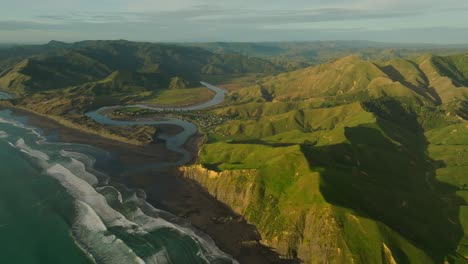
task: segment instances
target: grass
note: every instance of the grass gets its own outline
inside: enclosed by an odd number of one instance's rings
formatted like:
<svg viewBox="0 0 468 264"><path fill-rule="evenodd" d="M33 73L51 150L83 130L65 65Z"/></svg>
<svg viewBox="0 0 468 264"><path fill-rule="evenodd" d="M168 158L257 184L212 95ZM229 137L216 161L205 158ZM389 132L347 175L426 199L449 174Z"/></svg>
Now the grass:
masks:
<svg viewBox="0 0 468 264"><path fill-rule="evenodd" d="M142 93L133 97L132 101L140 103L144 103L161 105L180 106L186 106L200 104L204 102L208 101L214 96L214 92L207 88L203 87L197 88L180 89L168 90L160 90L153 92L148 92Z"/></svg>
<svg viewBox="0 0 468 264"><path fill-rule="evenodd" d="M455 85L459 86L463 85L464 86L468 86L468 56L465 54L461 55L454 55L445 57L435 56L433 58L433 62L440 74L451 78L455 83Z"/></svg>
<svg viewBox="0 0 468 264"><path fill-rule="evenodd" d="M467 177L468 165L468 125L464 123L441 127L430 131L425 134L431 143L428 150L429 154L432 158L440 161L444 165L436 170L436 174L437 180L451 185L457 187L457 195L464 201L460 207L460 213L458 218L462 227L464 232L455 254L459 258L455 258L456 263L464 263L459 260L460 256L468 256L468 208L466 204L468 201L468 181Z"/></svg>
<svg viewBox="0 0 468 264"><path fill-rule="evenodd" d="M291 143L302 143L310 141L323 141L329 143L344 140L344 137L338 135L333 131L335 128L343 130L344 126L353 126L357 124L372 122L376 120L372 115L368 113L358 104L351 104L332 108L312 109L307 107L290 110L295 105L289 105L282 103L267 103L261 107L255 107L257 104L251 104L229 107L216 111L219 115L238 116L237 120L227 122L216 129L217 134L223 135L227 138L246 139L258 139L264 138L270 142L287 143L286 138L292 139ZM295 135L300 137L293 138L289 135ZM274 105L279 105L276 109Z"/></svg>
<svg viewBox="0 0 468 264"><path fill-rule="evenodd" d="M385 258L393 258L399 263L437 263L445 259L460 260L456 252L460 239L464 239L463 225L468 222L463 217L464 207L460 207L460 193L453 185L462 185L464 167L451 168L441 167L440 159L449 160L437 154L437 148L441 147L440 152L456 154L459 150L435 145L437 140L458 144L467 141L465 133L453 134L455 130L466 131L466 124L453 124L459 121L447 116L444 108L428 108L411 99L403 98L399 100L387 97L380 99L370 99L361 103L353 103L327 108L312 108L308 103L285 102L242 103L214 110L218 114L236 118L219 126L204 147L199 162L206 167L219 171L249 169L256 169L260 174L255 180L255 193L245 214L248 220L254 222L266 239L280 239L289 241L289 253L297 250L298 240L311 241L315 230L290 229L301 225L301 217L311 212L317 212L332 204L333 211L331 215L337 219L338 231L330 229L328 234L343 242L351 258L360 263L380 263L384 246L389 249ZM459 176L450 181L443 178L456 172ZM451 184L439 183L438 179ZM463 155L458 161L467 159Z"/></svg>

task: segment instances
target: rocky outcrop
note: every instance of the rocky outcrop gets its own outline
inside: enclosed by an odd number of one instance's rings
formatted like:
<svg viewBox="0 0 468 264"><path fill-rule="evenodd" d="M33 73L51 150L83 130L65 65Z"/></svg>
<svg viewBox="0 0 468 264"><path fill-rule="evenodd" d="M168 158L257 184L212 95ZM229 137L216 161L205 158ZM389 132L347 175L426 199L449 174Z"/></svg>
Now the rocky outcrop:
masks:
<svg viewBox="0 0 468 264"><path fill-rule="evenodd" d="M241 215L244 215L253 195L255 178L257 177L257 170L242 170L218 172L207 169L199 165L182 167L179 169L184 177L194 180L206 188L212 196L213 196L218 200L230 206L233 211Z"/></svg>
<svg viewBox="0 0 468 264"><path fill-rule="evenodd" d="M207 169L200 165L194 165L179 168L182 176L194 180L203 186L215 197L220 201L231 207L232 210L241 215L249 222L256 225L262 237L261 243L273 248L280 254L286 258L298 258L307 263L349 263L352 257L344 241L339 233L338 223L334 217L331 205L318 205L298 213L279 212L279 216L271 213L267 208L260 216L253 216L252 211L259 199L256 188L256 181L259 176L257 170L229 170L218 172ZM287 223L275 232L271 233L271 227L279 218L284 218Z"/></svg>

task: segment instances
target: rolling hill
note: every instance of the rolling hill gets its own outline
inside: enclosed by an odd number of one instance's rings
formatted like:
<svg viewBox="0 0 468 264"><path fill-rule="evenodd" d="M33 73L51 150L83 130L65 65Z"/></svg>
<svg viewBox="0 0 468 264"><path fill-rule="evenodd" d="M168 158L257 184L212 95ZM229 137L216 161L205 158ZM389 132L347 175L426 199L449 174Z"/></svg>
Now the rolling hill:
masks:
<svg viewBox="0 0 468 264"><path fill-rule="evenodd" d="M236 53L270 60L274 62L281 62L287 66L288 70L292 70L311 65L315 65L351 55L357 55L362 58L368 60L387 60L397 58L415 57L425 54L443 55L458 54L463 53L468 51L466 47L462 45L446 45L412 44L383 43L368 41L315 41L309 42L306 41L302 42L266 42L250 43L240 42L236 43L228 42L197 43L185 44L184 45L199 47L217 53Z"/></svg>
<svg viewBox="0 0 468 264"><path fill-rule="evenodd" d="M252 58L237 54L216 54L202 49L166 44L140 43L124 41L87 41L70 44L53 42L42 48L24 51L22 55L28 55L37 50L46 50L22 59L0 73L0 89L21 94L25 93L65 88L91 82L97 82L107 77L114 72L130 72L133 77L125 80L129 85L142 86L147 90L164 89L168 87L171 79L178 77L187 81L190 86L198 85L203 76L225 76L254 73L269 74L281 71L282 67L261 59ZM11 60L22 57L12 55Z"/></svg>
<svg viewBox="0 0 468 264"><path fill-rule="evenodd" d="M466 263L467 256L466 241L468 235L466 209L466 186L468 179L466 173L468 146L468 124L466 119L468 88L463 86L468 56L463 54L446 57L426 55L410 59L396 58L384 61L367 61L355 56L347 57L325 64L264 78L253 85L231 90L229 104L211 112L232 119L220 125L208 137L197 165L181 169L184 175L201 183L214 195L226 203L259 228L266 244L275 248L288 257L297 257L308 263Z"/></svg>
<svg viewBox="0 0 468 264"><path fill-rule="evenodd" d="M84 117L85 112L100 106L130 103L164 104L166 99L179 104L193 104L205 99L206 95L198 100L196 95L201 92L209 96L209 89L192 89L200 87L199 81L215 78L227 79L240 75L258 74L263 75L271 74L283 70L282 65L276 65L268 61L236 54L217 54L198 48L177 46L179 45L130 42L122 41L86 41L74 43L51 42L45 45L17 47L0 49L0 56L2 65L12 64L0 73L0 90L14 94L19 98L12 102L17 106L41 114L50 116L64 123L75 126L90 132L95 131L99 134L108 136L134 144L146 144L152 142L153 129L137 130L129 141L124 138L132 133L128 129L109 131L104 127ZM170 93L164 92L170 89L175 91Z"/></svg>
<svg viewBox="0 0 468 264"><path fill-rule="evenodd" d="M468 57L464 55L444 57L429 55L425 55L414 59L394 59L387 61L368 61L355 56L348 56L329 63L298 70L269 77L257 82L255 86L245 87L232 93L232 101L242 102L259 100L264 101L305 101L324 102L328 105L333 102L337 104L365 98L386 96L395 97L402 97L435 105L448 104L455 100L467 100L467 93L458 78L462 78L468 72L464 65L468 65ZM445 60L456 60L458 64L447 64L451 66L439 64Z"/></svg>

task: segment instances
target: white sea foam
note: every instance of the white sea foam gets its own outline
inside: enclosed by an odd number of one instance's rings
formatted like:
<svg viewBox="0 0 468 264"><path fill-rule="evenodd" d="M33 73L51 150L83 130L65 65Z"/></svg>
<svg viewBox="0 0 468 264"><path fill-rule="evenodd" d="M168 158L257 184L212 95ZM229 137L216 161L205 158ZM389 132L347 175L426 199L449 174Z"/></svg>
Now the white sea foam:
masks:
<svg viewBox="0 0 468 264"><path fill-rule="evenodd" d="M175 225L161 218L154 218L147 215L142 212L140 208L139 208L135 210L127 217L131 220L136 223L144 229L144 230L149 232L154 231L161 228L168 228L177 230L182 231Z"/></svg>
<svg viewBox="0 0 468 264"><path fill-rule="evenodd" d="M136 213L136 218L132 220L141 225L144 226L147 231L151 231L152 228L159 229L158 224L161 224L166 227L171 227L175 230L179 231L180 233L188 235L198 243L203 252L199 252L199 256L206 260L209 264L210 263L217 259L221 258L229 260L234 264L238 264L238 262L229 255L219 249L216 245L212 238L201 232L194 229L187 223L183 224L180 220L179 223L175 224L171 223L172 222L177 222L177 217L167 212L157 209L150 204L143 200L139 207L141 208L147 213L143 215L150 217L148 218L144 217ZM159 221L155 221L156 220L166 218L165 222L170 224L163 224ZM151 216L161 216L164 218L154 217ZM168 223L167 219L173 220Z"/></svg>
<svg viewBox="0 0 468 264"><path fill-rule="evenodd" d="M76 172L81 178L83 173L87 180L88 178L87 182L94 186L101 181L105 182L108 180L109 176L101 172L94 169L94 166L97 160L93 157L82 153L64 150L60 150L60 155L68 158L72 161L70 165L75 166L77 170L79 167L79 172ZM72 168L72 172L76 173L75 172Z"/></svg>
<svg viewBox="0 0 468 264"><path fill-rule="evenodd" d="M21 150L25 153L32 157L42 161L47 161L50 159L48 155L46 153L30 148L25 142L23 138L21 138L17 140L15 146Z"/></svg>
<svg viewBox="0 0 468 264"><path fill-rule="evenodd" d="M210 263L217 259L223 258L221 259L231 260L232 263L239 263L230 256L219 249L211 238L205 234L194 229L188 222L169 213L156 208L141 198L138 198L134 191L133 194L127 197L124 201L124 203L130 203L137 204L138 208L126 214L127 219L137 224L147 232L151 232L163 228L167 228L179 232L180 235L190 237L198 244L201 249L201 251L197 254L208 263Z"/></svg>
<svg viewBox="0 0 468 264"><path fill-rule="evenodd" d="M129 202L139 202L140 200L137 196L136 192L133 192L132 194L127 197L126 197L125 201L126 203Z"/></svg>
<svg viewBox="0 0 468 264"><path fill-rule="evenodd" d="M65 157L72 158L73 158L80 161L88 168L89 168L93 167L96 161L96 159L95 158L82 153L64 150L60 150L60 154Z"/></svg>
<svg viewBox="0 0 468 264"><path fill-rule="evenodd" d="M46 173L59 181L75 199L76 213L76 217L72 229L77 244L98 263L111 264L141 264L145 263L136 253L121 240L113 235L109 235L107 227L113 227L118 226L130 230L138 229L136 224L128 220L122 215L110 207L104 197L95 191L95 189L85 180L96 179L93 175L85 173L85 165L78 160L70 159L71 163L67 165L71 168L67 168L60 164L51 164L49 156L45 153L34 149L27 145L24 139L19 139L14 145L9 142L11 146L26 154L39 164L46 172ZM145 232L141 230L138 232Z"/></svg>
<svg viewBox="0 0 468 264"><path fill-rule="evenodd" d="M9 137L9 134L4 131L1 131L0 129L0 139L4 139Z"/></svg>
<svg viewBox="0 0 468 264"><path fill-rule="evenodd" d="M60 154L70 160L67 164L53 164L48 154L31 148L22 137L15 144L7 143L25 153L32 158L51 176L58 180L76 200L77 216L73 229L78 242L100 263L144 263L124 242L113 235L108 235L107 228L112 227L123 227L129 234L142 235L161 228L167 228L178 231L183 236L188 236L198 243L201 249L198 255L209 263L218 258L230 259L234 263L238 263L218 248L210 237L195 230L186 223L178 220L175 216L155 208L135 194L129 196L123 201L121 193L113 187L109 186L99 188L112 188L117 194L117 201L124 204L136 204L140 207L130 212L126 211L126 217L111 207L104 196L97 192L92 185L96 185L98 181L93 169L95 160L84 154L62 150ZM147 259L147 263L170 263L170 259L166 251L162 250ZM49 143L42 141L36 143L40 145ZM22 126L20 127L37 132L33 129ZM37 135L39 139L44 139L41 135Z"/></svg>
<svg viewBox="0 0 468 264"><path fill-rule="evenodd" d="M92 207L108 227L118 226L128 228L135 228L135 223L129 221L121 214L109 206L105 198L100 194L90 185L82 179L75 176L70 170L59 164L56 164L47 169L47 173L57 179L69 192L73 197L86 203Z"/></svg>
<svg viewBox="0 0 468 264"><path fill-rule="evenodd" d="M124 242L113 235L106 234L107 229L96 212L87 203L80 201L76 201L77 213L76 223L73 226L73 233L81 245L82 244L98 263L111 264L133 264L144 264L145 262L137 256L135 252L127 246Z"/></svg>
<svg viewBox="0 0 468 264"><path fill-rule="evenodd" d="M77 201L76 202L76 206L77 210L76 211L77 215L76 219L76 223L79 223L84 226L90 231L99 232L103 232L108 231L106 227L94 210L87 204L79 200Z"/></svg>
<svg viewBox="0 0 468 264"><path fill-rule="evenodd" d="M45 138L40 134L36 128L29 126L26 125L16 120L5 119L1 117L0 118L0 123L9 124L14 126L20 128L27 130L32 134L37 136L39 139L44 140Z"/></svg>
<svg viewBox="0 0 468 264"><path fill-rule="evenodd" d="M102 187L97 187L96 190L100 192L105 190L108 189L109 189L115 192L117 199L117 201L121 204L123 203L123 199L122 195L117 189L112 186L106 186Z"/></svg>
<svg viewBox="0 0 468 264"><path fill-rule="evenodd" d="M76 176L84 180L89 184L93 186L97 185L99 182L95 175L94 175L90 173L86 170L86 166L81 162L80 161L73 158L70 158L71 161L65 166Z"/></svg>
<svg viewBox="0 0 468 264"><path fill-rule="evenodd" d="M164 248L155 254L145 259L145 263L148 264L172 264L172 261L171 261L166 249Z"/></svg>

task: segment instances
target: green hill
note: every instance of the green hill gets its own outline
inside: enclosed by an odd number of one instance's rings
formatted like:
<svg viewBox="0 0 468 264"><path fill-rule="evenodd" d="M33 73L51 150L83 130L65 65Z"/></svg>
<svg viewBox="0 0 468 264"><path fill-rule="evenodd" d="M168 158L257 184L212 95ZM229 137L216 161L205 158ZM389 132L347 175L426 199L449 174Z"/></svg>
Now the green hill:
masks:
<svg viewBox="0 0 468 264"><path fill-rule="evenodd" d="M88 131L98 131L102 136L107 129L84 117L85 112L101 106L130 103L140 103L178 105L196 104L208 100L212 95L208 89L202 89L199 82L218 78L227 79L240 75L258 74L263 75L272 74L284 69L268 61L236 54L217 54L198 48L181 46L170 44L142 43L119 40L121 41L86 41L74 43L51 42L45 45L35 46L11 47L0 50L0 59L4 55L3 65L16 61L13 65L0 72L0 89L17 95L19 98L13 101L16 106L34 111L58 119L67 124L71 123ZM144 136L138 137L144 140L140 142L132 139L131 143L143 144L153 141L144 130ZM173 92L166 91L173 88ZM204 96L197 96L200 92Z"/></svg>
<svg viewBox="0 0 468 264"><path fill-rule="evenodd" d="M468 256L466 245L468 235L465 192L468 181L466 173L468 123L466 119L468 88L462 86L464 55L440 57L426 55L412 59L394 59L386 61L367 61L355 56L343 58L330 63L264 78L254 85L232 90L228 104L211 112L231 118L208 135L208 141L202 149L198 165L181 169L185 175L202 183L214 195L229 205L258 227L266 243L288 257L298 257L307 263L327 262L334 263L387 263L391 260L401 263L465 263ZM442 68L438 63L441 59L447 64ZM243 197L242 203L232 197ZM446 74L445 68L451 69L451 74Z"/></svg>
<svg viewBox="0 0 468 264"><path fill-rule="evenodd" d="M268 42L248 43L242 42L234 43L220 42L183 44L185 45L199 47L217 53L237 53L249 56L258 57L272 61L282 63L287 66L288 70L292 70L304 67L308 65L315 65L351 55L357 55L366 60L387 60L395 58L415 57L424 54L446 55L463 53L468 51L466 47L462 45L444 45L410 44L384 43L366 41L316 41L306 42Z"/></svg>
<svg viewBox="0 0 468 264"><path fill-rule="evenodd" d="M468 53L467 55L461 56L436 57L433 58L433 62L437 69L439 73L445 76L450 78L454 81L454 85L461 86L468 86L468 81L467 83L468 75Z"/></svg>
<svg viewBox="0 0 468 264"><path fill-rule="evenodd" d="M0 73L0 89L17 93L26 93L65 88L91 82L97 82L114 72L123 72L130 73L134 76L126 80L125 84L143 86L148 90L163 89L167 88L174 77L179 77L187 81L189 86L198 86L199 82L207 76L220 76L229 77L230 75L256 73L267 74L278 72L284 68L261 59L252 58L237 54L216 54L202 49L166 44L140 43L124 41L88 41L69 44L48 44L55 47L26 58Z"/></svg>
<svg viewBox="0 0 468 264"><path fill-rule="evenodd" d="M272 101L319 101L336 104L345 103L367 98L384 96L399 97L436 104L447 103L452 100L466 100L467 96L466 89L460 89L459 81L450 78L443 74L439 65L440 57L449 60L459 57L461 62L465 55L447 57L425 56L414 59L395 59L387 61L378 61L374 62L363 60L356 56L345 57L332 62L270 77L257 82L255 86L242 88L232 94L233 100L242 102L255 100ZM463 64L459 62L458 66L453 66L457 75L452 76L462 76Z"/></svg>

